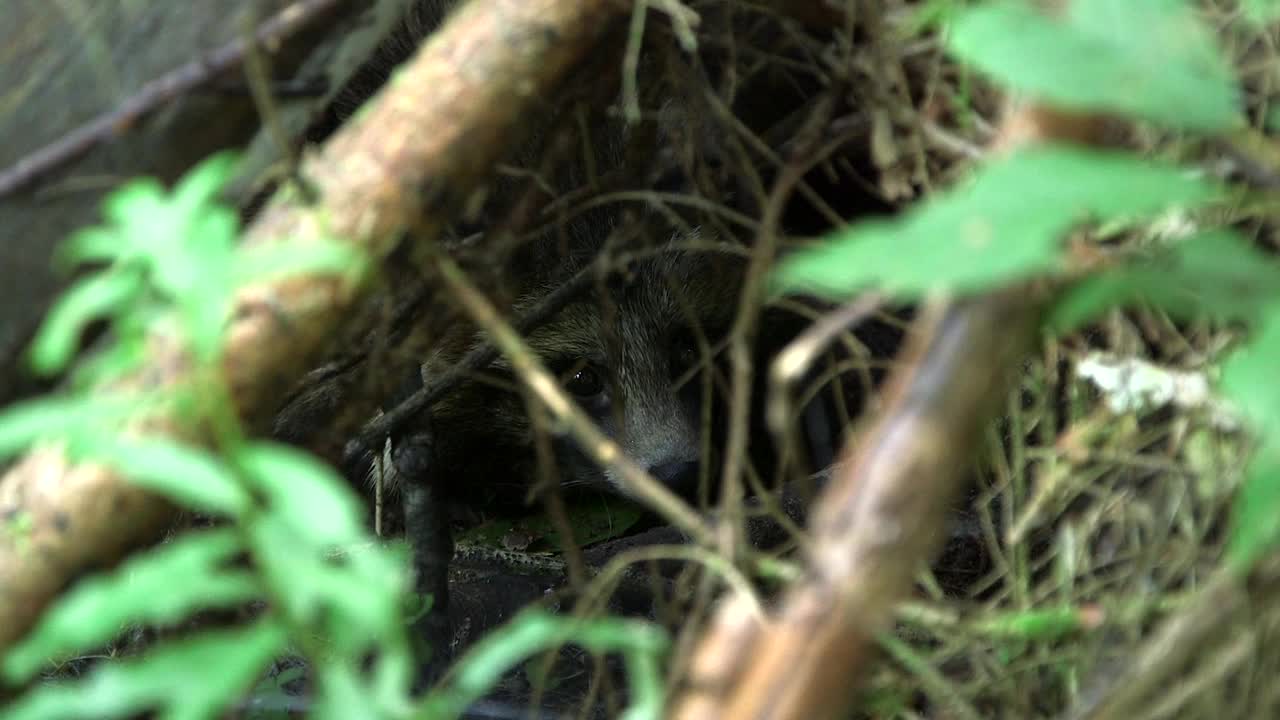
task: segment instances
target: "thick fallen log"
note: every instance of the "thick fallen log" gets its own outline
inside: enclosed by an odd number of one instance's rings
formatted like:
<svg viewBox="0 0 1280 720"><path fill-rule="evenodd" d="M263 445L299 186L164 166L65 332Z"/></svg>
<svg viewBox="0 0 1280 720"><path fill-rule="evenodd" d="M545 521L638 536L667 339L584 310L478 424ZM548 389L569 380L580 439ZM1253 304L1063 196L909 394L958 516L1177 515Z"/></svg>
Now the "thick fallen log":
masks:
<svg viewBox="0 0 1280 720"><path fill-rule="evenodd" d="M277 196L246 233L247 244L334 237L367 252L375 261L386 257L408 229L419 242L428 242L476 188L516 133L521 116L535 99L547 94L627 5L610 0L493 0L461 8L399 73L370 112L361 115L336 134L320 153L306 157L300 172L319 193L320 203L308 208L286 191ZM0 654L27 631L53 596L82 572L114 561L132 548L156 538L172 517L172 508L165 500L140 490L98 465L71 467L55 450L40 450L20 460L0 481L0 518L20 522L21 531L0 534ZM326 277L302 277L244 289L237 297L222 371L241 417L253 425L263 422L276 408L283 392L308 368L312 367L364 289L362 285ZM181 348L157 338L146 367L127 382L151 390L181 384L190 373ZM148 427L148 432L186 433L174 417L161 427Z"/></svg>

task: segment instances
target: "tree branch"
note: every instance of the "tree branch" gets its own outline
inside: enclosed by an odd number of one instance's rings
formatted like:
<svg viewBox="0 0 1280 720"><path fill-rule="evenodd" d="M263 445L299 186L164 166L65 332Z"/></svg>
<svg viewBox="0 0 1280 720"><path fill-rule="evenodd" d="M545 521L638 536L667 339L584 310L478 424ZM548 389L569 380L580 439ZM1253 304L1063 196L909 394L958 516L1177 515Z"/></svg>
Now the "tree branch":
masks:
<svg viewBox="0 0 1280 720"><path fill-rule="evenodd" d="M138 120L180 95L205 84L242 61L252 44L265 47L275 47L285 38L305 27L336 7L343 0L299 0L260 25L251 37L235 39L206 56L198 58L147 83L118 107L93 119L50 144L20 159L12 166L0 172L0 199L18 191L47 174L80 157L101 143L108 141L136 124Z"/></svg>
<svg viewBox="0 0 1280 720"><path fill-rule="evenodd" d="M813 542L804 578L793 584L767 622L758 622L737 597L724 600L694 653L685 686L675 700L672 718L743 718L783 720L841 717L877 648L873 638L889 624L893 607L909 593L915 572L932 556L943 533L947 508L962 484L983 429L1013 386L1022 362L1036 340L1041 314L1050 296L1049 287L1031 285L993 293L926 314L907 350L907 361L893 377L882 415L870 429L846 449L843 461L811 514ZM1096 118L1029 104L1007 115L995 147L1002 150L1046 139L1096 141L1105 124Z"/></svg>
<svg viewBox="0 0 1280 720"><path fill-rule="evenodd" d="M371 108L337 133L320 153L306 158L301 170L322 197L319 206L300 207L286 187L246 233L246 245L336 237L382 260L409 228L427 243L486 175L535 99L548 92L626 6L614 0L493 0L467 4L404 66ZM76 575L114 560L128 550L157 537L173 516L170 505L95 464L71 468L57 451L45 450L30 453L0 480L0 606L0 655L28 630L48 602ZM306 368L313 366L365 287L361 284L310 275L246 288L237 295L226 344L223 378L242 417L254 425L273 413L281 397ZM191 380L183 350L170 339L156 337L146 366L124 384L153 391ZM147 431L184 434L177 417Z"/></svg>

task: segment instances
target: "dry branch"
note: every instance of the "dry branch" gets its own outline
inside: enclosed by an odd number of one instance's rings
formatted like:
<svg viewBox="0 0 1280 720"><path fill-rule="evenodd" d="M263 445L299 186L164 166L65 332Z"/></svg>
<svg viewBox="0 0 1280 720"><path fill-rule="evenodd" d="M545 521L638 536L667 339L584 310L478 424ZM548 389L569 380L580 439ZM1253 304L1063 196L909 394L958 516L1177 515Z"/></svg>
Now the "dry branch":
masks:
<svg viewBox="0 0 1280 720"><path fill-rule="evenodd" d="M502 319L497 310L466 277L456 263L444 256L438 256L437 266L444 283L476 324L485 329L496 346L508 357L515 371L556 421L562 423L583 449L600 465L617 469L625 484L624 493L643 501L691 538L701 544L709 544L714 534L688 504L639 465L624 454L618 444L603 433L591 419L557 384L554 377L533 355L510 325Z"/></svg>
<svg viewBox="0 0 1280 720"><path fill-rule="evenodd" d="M893 608L910 590L915 573L935 552L950 504L967 474L983 429L1013 386L1021 364L1036 340L1041 313L1050 294L1047 287L1028 286L991 294L926 315L908 351L906 362L892 380L882 415L873 427L851 446L811 515L813 540L805 575L786 592L777 611L761 624L735 597L724 601L694 654L686 684L675 700L673 717L689 720L715 718L790 720L842 717L875 651L874 635L888 626ZM1009 114L995 146L1001 150L1044 139L1095 140L1101 123L1090 117L1064 114L1039 106L1027 106Z"/></svg>
<svg viewBox="0 0 1280 720"><path fill-rule="evenodd" d="M318 206L300 207L286 192L277 197L247 233L246 243L337 237L381 260L389 253L402 233L412 227L421 241L428 241L487 173L533 100L548 92L626 5L610 0L494 0L466 5L407 63L370 111L336 134L319 155L306 158L301 171L323 198ZM113 561L133 547L155 538L172 517L169 504L97 466L70 467L57 451L40 451L28 455L0 480L0 515L9 530L0 536L0 654L26 632L52 597L81 572ZM308 277L245 289L237 297L222 374L242 417L255 424L274 411L283 392L314 362L363 289L329 278ZM157 337L149 364L129 382L150 389L177 385L191 378L181 348ZM165 427L149 429L181 434L177 417Z"/></svg>
<svg viewBox="0 0 1280 720"><path fill-rule="evenodd" d="M71 131L58 140L21 159L11 167L0 171L0 198L11 194L88 152L95 146L107 141L133 126L144 116L155 111L175 97L203 85L243 60L251 45L245 38L238 38L209 54L188 63L148 83L116 108ZM340 0L303 0L287 7L259 27L253 35L253 42L264 47L275 47L285 38L320 18L339 4Z"/></svg>
<svg viewBox="0 0 1280 720"><path fill-rule="evenodd" d="M946 510L971 465L963 459L970 457L993 410L1002 402L1020 363L1035 338L1043 292L1022 288L955 306L943 312L934 329L915 342L914 357L889 390L883 417L843 462L812 516L813 548L806 577L792 588L767 626L746 622L733 601L726 605L695 656L689 686L676 711L678 718L816 718L840 716L852 685L870 656L872 634L885 627L894 604L905 595L918 568L933 550L946 524ZM743 662L719 667L703 658L731 656Z"/></svg>

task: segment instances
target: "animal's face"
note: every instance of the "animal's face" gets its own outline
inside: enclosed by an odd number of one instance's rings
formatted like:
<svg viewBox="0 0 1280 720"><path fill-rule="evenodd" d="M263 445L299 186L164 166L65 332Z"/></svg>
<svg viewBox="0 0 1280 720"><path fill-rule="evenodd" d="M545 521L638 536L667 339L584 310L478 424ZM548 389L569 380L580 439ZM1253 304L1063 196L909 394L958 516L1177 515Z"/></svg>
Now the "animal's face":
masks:
<svg viewBox="0 0 1280 720"><path fill-rule="evenodd" d="M584 296L528 336L529 345L561 380L563 387L629 457L673 489L686 492L696 487L704 459L705 401L713 394L711 361L736 306L737 283L732 281L734 264L682 253L647 261ZM563 484L605 486L618 492L624 486L611 470L599 468L567 439L557 444L557 458Z"/></svg>

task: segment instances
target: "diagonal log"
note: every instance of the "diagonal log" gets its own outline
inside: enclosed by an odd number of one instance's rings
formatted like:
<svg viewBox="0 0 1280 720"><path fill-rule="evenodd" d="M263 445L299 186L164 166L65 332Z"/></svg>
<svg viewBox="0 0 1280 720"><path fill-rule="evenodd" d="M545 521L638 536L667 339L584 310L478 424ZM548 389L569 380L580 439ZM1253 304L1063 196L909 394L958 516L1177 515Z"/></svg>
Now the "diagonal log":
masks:
<svg viewBox="0 0 1280 720"><path fill-rule="evenodd" d="M430 242L450 216L484 179L535 99L546 95L628 4L615 0L490 0L468 3L404 66L368 112L354 119L319 152L306 158L301 172L320 193L319 204L306 208L288 190L279 194L246 233L246 244L333 237L366 251L375 261L385 258L408 229L422 242ZM46 449L30 453L0 479L0 655L27 631L54 595L84 571L113 562L132 548L155 539L173 518L172 507L162 499L132 486L100 465L71 466L59 452ZM242 418L252 424L262 423L305 369L312 367L365 288L364 284L314 275L245 288L237 295L221 373ZM169 339L155 337L147 366L124 382L127 386L152 390L179 385L192 378L182 350ZM192 436L175 417L146 431Z"/></svg>

